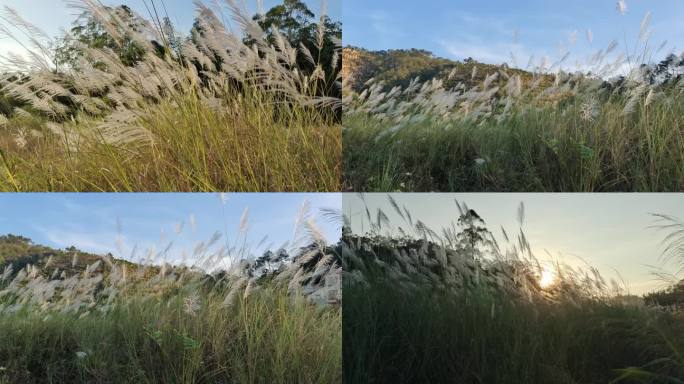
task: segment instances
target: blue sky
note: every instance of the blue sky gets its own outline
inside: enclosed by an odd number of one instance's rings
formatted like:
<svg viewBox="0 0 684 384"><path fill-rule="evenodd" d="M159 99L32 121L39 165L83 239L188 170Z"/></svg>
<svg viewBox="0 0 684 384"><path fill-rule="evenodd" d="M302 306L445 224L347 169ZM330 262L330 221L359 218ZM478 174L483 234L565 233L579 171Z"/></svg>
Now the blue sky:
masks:
<svg viewBox="0 0 684 384"><path fill-rule="evenodd" d="M622 275L629 285L631 292L639 294L662 286L664 282L655 280L652 266L674 274L682 264L660 264L661 241L666 233L648 227L655 223L650 213L668 214L684 219L684 194L542 194L518 193L496 194L479 193L475 194L393 194L399 205L407 207L415 220L420 219L429 227L438 232L453 221L458 219L458 211L453 199L464 202L484 219L500 244L505 244L500 229L502 225L509 235L515 237L520 229L516 219L517 209L521 201L525 203L525 219L523 229L536 256L542 260L557 260L576 267L585 265L583 260L599 269L605 277L617 278L616 269ZM357 195L345 194L343 198L343 212L352 218L352 228L357 232L361 232L364 215L361 201ZM394 212L387 200L387 194L365 194L372 213L379 207L387 214L394 225L400 225L401 220ZM546 255L547 250L553 258Z"/></svg>
<svg viewBox="0 0 684 384"><path fill-rule="evenodd" d="M625 52L625 37L632 50L639 36L640 24L647 11L652 11L651 44L657 48L664 40L670 41L657 57L664 57L666 53L673 50L678 53L684 51L684 24L682 20L684 0L625 0L628 8L624 16L617 11L617 0L576 0L572 1L540 0L511 1L507 0L490 0L482 1L460 0L397 1L390 0L345 0L342 20L344 24L343 43L373 50L417 48L427 49L439 56L461 60L470 56L482 62L498 64L505 62L512 66L511 51L515 54L518 66L525 67L531 55L539 59L547 55L551 62L562 57L561 51L569 50L573 55L568 62L573 69L577 58L584 60L591 54L608 46L614 38L620 43L618 52ZM587 30L592 30L593 41L589 42ZM576 31L575 44L572 37Z"/></svg>
<svg viewBox="0 0 684 384"><path fill-rule="evenodd" d="M8 6L15 9L23 18L39 27L49 35L54 36L58 35L61 29L68 29L78 13L67 7L64 1L58 0L0 0L0 7ZM191 0L165 0L169 16L180 28L185 33L191 28L196 9ZM148 15L143 0L102 0L104 4L111 5L126 4L145 17ZM340 20L342 13L341 0L327 0L328 15L335 20ZM0 37L0 54L6 51L21 52L17 44L5 38ZM322 4L320 0L302 0L318 16ZM244 1L249 11L254 14L258 9L256 0L238 0L238 2ZM279 0L263 0L264 10L269 10L272 6L283 3ZM230 20L230 15L224 7L226 21ZM205 1L207 5L212 1Z"/></svg>
<svg viewBox="0 0 684 384"><path fill-rule="evenodd" d="M170 242L174 244L169 253L169 260L178 259L184 250L191 255L195 245L201 241L208 241L216 231L224 235L217 244L226 244L226 238L231 246L241 242L240 223L246 208L249 226L246 235L247 241L255 250L265 235L269 237L257 251L261 252L270 244L274 250L293 238L295 218L303 202L308 201L311 215L320 216L320 208L341 209L341 196L337 194L293 194L283 193L227 194L225 205L218 194L44 194L16 194L2 193L0 197L0 234L12 233L32 238L34 242L59 248L64 248L73 245L80 249L102 254L108 251L118 257L129 258L135 245L139 251L138 256L144 256L145 251L150 249L161 250ZM338 223L318 217L317 223L330 243L338 242L341 233Z"/></svg>

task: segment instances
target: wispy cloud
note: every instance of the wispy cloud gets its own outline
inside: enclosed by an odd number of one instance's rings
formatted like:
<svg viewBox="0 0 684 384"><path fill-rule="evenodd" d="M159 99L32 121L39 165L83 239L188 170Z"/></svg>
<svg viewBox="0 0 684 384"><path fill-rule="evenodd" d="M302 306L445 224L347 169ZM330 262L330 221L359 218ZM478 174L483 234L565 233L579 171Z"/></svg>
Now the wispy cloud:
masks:
<svg viewBox="0 0 684 384"><path fill-rule="evenodd" d="M384 10L374 10L367 15L368 21L374 32L381 41L391 41L405 35L405 34L398 24L395 18L390 15L391 14Z"/></svg>
<svg viewBox="0 0 684 384"><path fill-rule="evenodd" d="M493 43L486 44L476 39L465 39L461 38L454 40L439 40L438 43L453 58L462 60L469 57L477 59L479 61L492 64L498 64L507 63L513 66L511 53L513 53L515 60L520 61L523 56L520 52L524 51L522 45L514 43ZM518 62L519 66L522 63Z"/></svg>
<svg viewBox="0 0 684 384"><path fill-rule="evenodd" d="M664 39L670 42L665 48L653 56L652 61L659 61L671 52L679 53L672 45L684 39L684 28L678 17L684 9L684 3L680 0L664 0L656 2L629 2L630 9L624 17L614 10L616 2L605 4L582 0L570 3L561 3L545 1L515 2L496 0L485 2L474 2L463 0L432 0L428 2L398 5L390 0L375 0L371 2L359 0L348 0L344 5L356 11L345 17L345 34L348 38L347 43L373 49L386 49L419 48L434 52L438 56L462 59L469 57L493 64L507 63L513 65L510 53L512 50L523 69L532 54L538 59L548 56L551 64L569 51L573 54L563 65L563 70L589 69L583 62L601 48L605 48L612 40L625 41L632 51L638 37L640 24L645 13L650 11L653 15L651 46L658 47ZM519 38L514 38L515 30L519 31Z"/></svg>
<svg viewBox="0 0 684 384"><path fill-rule="evenodd" d="M497 18L463 12L457 16L457 24L458 28L445 35L447 38L439 38L435 40L438 45L453 58L461 60L470 57L483 62L493 64L507 63L515 66L520 65L519 61L527 61L529 55L520 41L522 32L510 21L504 18Z"/></svg>
<svg viewBox="0 0 684 384"><path fill-rule="evenodd" d="M458 19L460 20L459 29L464 30L470 30L475 29L482 30L486 30L488 35L495 36L499 39L504 38L510 38L521 31L516 27L512 26L512 22L507 19L502 17L491 17L484 15L477 15L465 12L459 12Z"/></svg>
<svg viewBox="0 0 684 384"><path fill-rule="evenodd" d="M224 206L214 194L29 194L0 194L0 233L13 233L27 236L37 243L59 248L74 246L85 251L100 254L111 252L116 257L136 261L145 260L158 262L163 261L178 262L185 260L193 264L194 251L199 242L207 242L217 230L223 236L205 253L210 254L223 246L240 248L245 242L248 249L254 252L262 252L267 245L280 246L291 239L294 216L303 199L312 201L312 215L321 207L341 209L341 196L337 194L275 194L262 196L258 194L233 194ZM245 207L250 207L250 231L246 234L240 233L237 225ZM338 226L322 221L320 224L330 242L339 239L340 230ZM269 239L263 244L259 241L267 235ZM164 253L169 244L173 245ZM134 248L138 251L132 256ZM153 259L146 259L151 254Z"/></svg>
<svg viewBox="0 0 684 384"><path fill-rule="evenodd" d="M41 226L36 226L36 229L44 235L46 239L58 247L63 248L74 246L79 249L90 252L102 254L109 253L116 253L116 243L118 237L121 241L125 245L125 238L120 238L116 232L108 232L90 233L78 231L71 229L65 229Z"/></svg>

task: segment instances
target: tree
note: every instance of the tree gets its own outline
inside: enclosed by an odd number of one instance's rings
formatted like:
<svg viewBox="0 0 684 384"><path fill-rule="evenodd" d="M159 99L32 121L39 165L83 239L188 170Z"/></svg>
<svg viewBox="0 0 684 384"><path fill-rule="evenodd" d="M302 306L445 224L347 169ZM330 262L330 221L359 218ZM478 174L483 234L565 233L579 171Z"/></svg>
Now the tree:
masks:
<svg viewBox="0 0 684 384"><path fill-rule="evenodd" d="M289 258L289 254L283 249L279 249L276 254L270 250L266 251L261 257L257 258L251 266L250 271L250 275L262 277L277 269Z"/></svg>
<svg viewBox="0 0 684 384"><path fill-rule="evenodd" d="M458 225L461 230L457 236L457 240L459 241L461 246L465 251L468 256L474 259L479 258L482 252L481 248L479 247L488 243L490 233L486 227L484 220L473 210L466 208L460 216L458 220Z"/></svg>
<svg viewBox="0 0 684 384"><path fill-rule="evenodd" d="M55 48L55 65L77 67L79 59L84 55L84 47L99 49L109 48L116 52L124 65L132 66L143 60L145 52L144 48L132 38L130 31L139 32L142 23L128 6L123 5L115 8L107 7L106 9L110 12L111 18L110 22L119 29L123 37L121 41L116 40L106 29L101 22L89 13L84 13L74 22L69 34L59 39ZM120 25L121 21L127 25Z"/></svg>
<svg viewBox="0 0 684 384"><path fill-rule="evenodd" d="M666 289L654 292L649 293L644 295L644 299L647 303L659 305L664 306L671 306L684 305L684 280L672 285Z"/></svg>
<svg viewBox="0 0 684 384"><path fill-rule="evenodd" d="M315 63L311 63L304 55L299 55L297 65L302 72L308 75L312 74L319 64L326 74L324 83L330 85L334 83L341 68L341 58L335 58L338 49L337 44L334 40L342 40L342 26L340 22L334 22L327 16L322 16L321 20L316 20L313 12L301 0L284 0L283 4L273 7L263 15L255 15L253 18L266 34L266 42L275 45L277 40L277 31L294 47L304 47L311 52ZM341 89L329 86L321 92L331 96L341 96ZM244 40L246 44L251 45L256 41L253 36L246 36ZM319 29L323 33L319 35Z"/></svg>
<svg viewBox="0 0 684 384"><path fill-rule="evenodd" d="M258 15L254 16L254 20L258 22L261 27L267 34L271 43L275 42L274 31L276 29L285 35L287 39L293 46L297 46L299 42L310 40L313 36L315 25L311 21L315 16L304 3L298 0L284 0L283 5L278 5L272 8L263 16Z"/></svg>
<svg viewBox="0 0 684 384"><path fill-rule="evenodd" d="M175 56L180 58L182 55L183 38L176 30L174 26L169 17L164 17L162 24L162 32L165 37L168 41L168 48L173 52Z"/></svg>
<svg viewBox="0 0 684 384"><path fill-rule="evenodd" d="M659 63L654 65L653 72L651 78L651 82L657 82L655 81L666 82L670 81L679 74L684 73L684 57L680 57L676 55L671 53L663 60Z"/></svg>
<svg viewBox="0 0 684 384"><path fill-rule="evenodd" d="M0 243L13 244L27 245L31 245L33 244L32 240L23 236L10 234L6 234L8 235L4 235L0 236Z"/></svg>

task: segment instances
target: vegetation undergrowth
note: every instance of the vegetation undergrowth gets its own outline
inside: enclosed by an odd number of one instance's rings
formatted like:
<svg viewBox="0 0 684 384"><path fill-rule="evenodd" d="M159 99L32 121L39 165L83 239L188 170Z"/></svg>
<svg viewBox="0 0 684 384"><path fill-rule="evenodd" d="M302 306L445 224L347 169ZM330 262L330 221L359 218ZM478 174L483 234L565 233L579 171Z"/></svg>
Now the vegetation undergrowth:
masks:
<svg viewBox="0 0 684 384"><path fill-rule="evenodd" d="M135 246L125 259L83 252L74 247L59 249L37 244L26 237L8 234L0 237L0 383L342 383L342 296L340 282L341 268L336 245L328 245L304 202L298 212L292 240L279 249L263 244L253 247L248 239L248 210L244 211L236 237L215 233L209 240L195 243L191 252L179 251L178 258L169 252L175 239L161 245L161 253L154 248L139 254ZM194 233L195 223L193 218L188 229ZM180 223L175 233L180 234L184 226ZM116 254L122 254L123 246L117 246ZM225 204L227 196L221 195L221 203Z"/></svg>
<svg viewBox="0 0 684 384"><path fill-rule="evenodd" d="M652 61L667 45L666 41L657 48L649 41L651 13L646 12L635 47L620 49L617 40L591 55L574 69L566 64L572 53L564 49L561 58L551 64L545 57L537 64L532 56L525 69L478 63L469 58L461 63L435 57L428 52L417 50L371 52L352 48L344 48L350 63L345 70L343 135L343 189L359 191L423 191L608 192L672 192L684 189L684 122L681 98L684 91L684 55L669 54L660 62Z"/></svg>
<svg viewBox="0 0 684 384"><path fill-rule="evenodd" d="M232 0L209 4L194 2L197 12L192 27L186 36L175 28L162 0L145 3L149 13L147 20L126 6L107 6L93 0L78 0L68 4L81 14L70 31L57 39L48 36L7 6L0 18L2 35L27 49L24 55L1 55L0 64L0 191L339 191L341 175L341 80L340 69L341 23L330 20L323 7L319 20L302 1L287 1L260 15L248 15L244 5ZM224 12L230 13L235 25L227 25Z"/></svg>
<svg viewBox="0 0 684 384"><path fill-rule="evenodd" d="M0 382L5 383L162 383L302 383L339 382L341 369L341 309L316 307L300 296L294 300L282 289L264 287L245 299L239 298L230 309L224 305L224 295L217 291L184 299L183 295L169 298L131 299L106 314L96 312L86 317L71 313L47 313L24 310L0 316Z"/></svg>
<svg viewBox="0 0 684 384"><path fill-rule="evenodd" d="M501 120L444 122L428 119L402 129L393 135L385 135L392 123L378 121L368 114L345 115L343 135L344 184L347 189L370 191L532 191L546 192L677 191L684 189L684 170L680 165L684 160L684 108L675 101L680 95L674 91L648 105L643 105L631 115L623 117L624 101L614 100L604 102L591 120L582 119L580 101L570 101L567 107L520 108Z"/></svg>
<svg viewBox="0 0 684 384"><path fill-rule="evenodd" d="M476 290L457 295L438 292L427 289L409 293L397 290L390 282L374 282L365 288L357 285L344 287L343 340L345 383L404 383L425 382L458 383L607 383L619 377L624 367L640 367L648 364L661 375L644 381L622 381L629 382L667 383L666 377L684 377L684 366L669 357L674 355L667 342L684 348L682 316L614 303L597 301L525 304L507 295L496 295Z"/></svg>
<svg viewBox="0 0 684 384"><path fill-rule="evenodd" d="M476 212L460 204L458 221L440 231L432 231L405 207L399 207L390 195L390 202L403 221L390 223L385 212L371 213L368 207L359 206L368 233L356 234L348 226L343 237L344 282L343 343L345 383L411 383L422 382L445 383L680 383L684 375L684 314L680 303L673 305L660 293L640 297L630 294L615 280L607 282L593 266L585 270L561 264L547 264L535 258L523 231L499 245ZM665 240L674 247L681 241L678 221L667 220L662 228L672 232ZM518 215L521 228L525 210L521 204ZM655 299L663 302L653 306Z"/></svg>
<svg viewBox="0 0 684 384"><path fill-rule="evenodd" d="M339 191L341 168L341 140L339 127L304 107L294 107L281 117L264 96L242 97L237 96L232 106L218 109L211 108L192 96L151 106L139 122L154 138L152 142L112 144L94 135L92 127L101 122L93 119L65 124L63 133L46 132L36 136L27 136L21 147L16 145L15 136L41 124L33 119L17 118L12 126L0 135L0 151L4 152L0 159L0 190L5 191L238 191ZM89 140L77 139L88 134Z"/></svg>

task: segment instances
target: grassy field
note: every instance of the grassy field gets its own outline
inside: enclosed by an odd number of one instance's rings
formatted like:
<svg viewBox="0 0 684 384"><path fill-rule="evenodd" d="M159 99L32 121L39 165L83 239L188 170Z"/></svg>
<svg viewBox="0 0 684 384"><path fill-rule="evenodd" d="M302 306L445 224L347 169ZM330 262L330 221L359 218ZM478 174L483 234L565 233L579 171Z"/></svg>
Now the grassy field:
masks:
<svg viewBox="0 0 684 384"><path fill-rule="evenodd" d="M352 87L354 78L345 86L343 129L343 189L351 191L404 191L599 192L675 192L684 189L684 122L681 98L684 91L684 55L671 54L657 64L651 61L659 53L647 39L650 17L648 13L641 25L641 35L634 49L620 47L617 40L588 58L583 68L566 70L569 53L551 65L545 59L538 64L531 60L524 72L504 65L494 66L474 62L449 64L454 68L448 75L443 70L432 77L419 77L422 73L418 71L411 82L383 83L382 71L413 63L406 58L385 68L365 63L363 57L386 56L384 52L364 52L352 62L361 76L370 77L361 90ZM426 55L402 50L402 56ZM427 56L422 60L438 60Z"/></svg>
<svg viewBox="0 0 684 384"><path fill-rule="evenodd" d="M426 289L408 292L397 290L395 284L385 280L370 280L368 287L344 286L345 303L343 323L344 375L346 383L412 383L419 382L452 383L678 383L684 375L684 341L683 314L661 313L650 308L626 306L618 302L593 299L568 301L527 303L517 298L476 289L456 294Z"/></svg>
<svg viewBox="0 0 684 384"><path fill-rule="evenodd" d="M335 191L340 189L341 161L341 135L339 126L308 109L294 107L287 116L278 118L269 103L255 95L254 99L238 99L230 108L212 109L195 97L184 97L179 103L167 102L151 107L138 122L156 139L146 144L135 143L111 144L91 131L102 121L92 120L76 123L67 123L61 127L72 133L58 134L44 129L46 122L33 118L15 118L0 132L0 190L6 192L39 191L256 191ZM18 147L16 137L22 132L38 132L26 135L26 143ZM84 133L89 139L78 139Z"/></svg>
<svg viewBox="0 0 684 384"><path fill-rule="evenodd" d="M397 213L405 222L390 222L380 209L376 214L366 209L368 232L362 235L347 230L343 236L344 294L343 331L344 383L538 383L681 383L684 376L684 314L678 306L659 306L644 297L632 295L619 280L604 278L596 268L542 262L535 257L523 231L504 243L495 241L475 212L460 204L461 215L457 223L438 231L430 229L390 199ZM681 223L665 216L662 229L667 231L666 248L679 255L676 244L681 244ZM518 214L521 224L525 213L522 204Z"/></svg>
<svg viewBox="0 0 684 384"><path fill-rule="evenodd" d="M5 237L4 250L7 254L0 259L0 265L5 265L0 281L0 383L340 383L342 379L342 310L340 304L316 305L290 280L308 276L313 271L288 271L298 268L296 262L278 270L279 274L262 274L255 269L245 276L235 269L209 276L196 268L142 265L75 251L57 251L34 245L19 237ZM320 260L310 266L320 273L330 267L332 256L325 257L319 253ZM202 260L224 259L219 255L202 255ZM21 257L7 255L30 252Z"/></svg>
<svg viewBox="0 0 684 384"><path fill-rule="evenodd" d="M188 191L340 191L341 172L340 84L338 52L340 27L324 15L312 23L313 13L299 21L299 31L286 31L302 41L287 41L275 26L254 19L235 3L228 0L219 11L230 14L242 30L223 24L224 15L200 2L195 3L198 11L192 30L186 36L175 30L168 16L151 13L146 20L126 7L105 7L97 2L83 0L72 4L86 22L59 39L52 39L8 8L0 20L8 38L30 48L25 61L3 54L0 64L0 191ZM152 1L161 10L164 1Z"/></svg>
<svg viewBox="0 0 684 384"><path fill-rule="evenodd" d="M284 290L276 289L263 289L244 300L240 299L229 309L223 304L224 296L216 292L188 299L179 294L171 298L129 299L105 314L95 311L87 316L60 312L48 313L26 310L0 315L0 383L278 383L341 383L341 309L320 310L301 297L293 301ZM195 309L191 308L189 300L197 300Z"/></svg>
<svg viewBox="0 0 684 384"><path fill-rule="evenodd" d="M569 99L563 107L522 108L511 112L502 119L441 121L430 119L407 126L392 135L384 135L394 123L380 121L368 114L353 114L345 117L343 166L345 188L366 191L535 191L544 192L567 191L589 192L610 191L681 191L684 187L684 169L680 166L684 159L684 108L676 101L681 95L680 91L670 90L660 99L647 106L642 104L634 114L623 116L626 100L608 100L597 107L596 116L590 120L582 119L580 98Z"/></svg>

